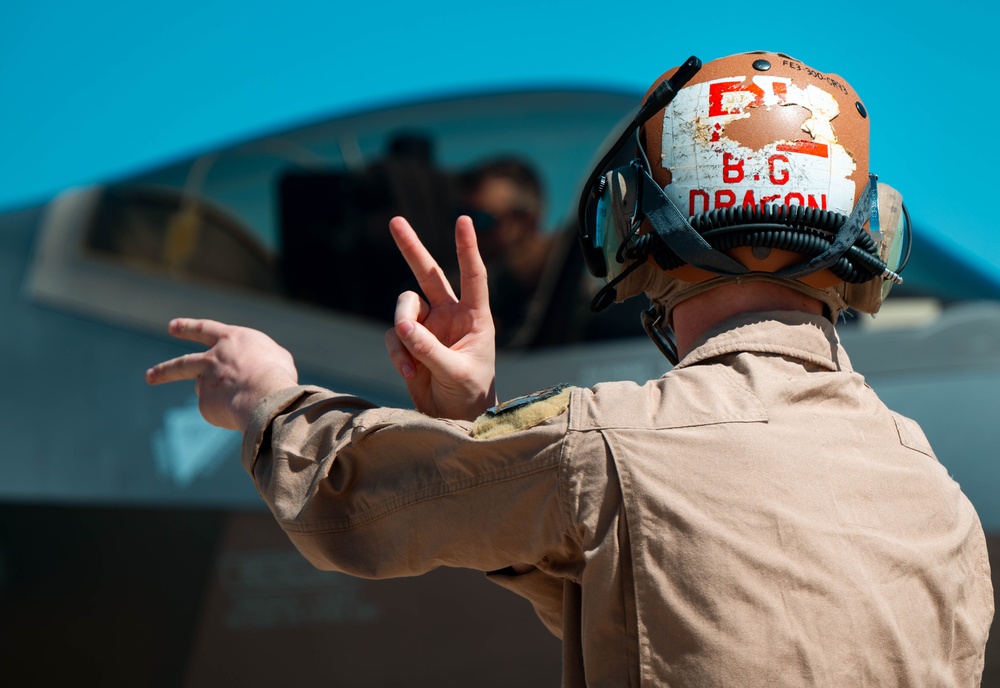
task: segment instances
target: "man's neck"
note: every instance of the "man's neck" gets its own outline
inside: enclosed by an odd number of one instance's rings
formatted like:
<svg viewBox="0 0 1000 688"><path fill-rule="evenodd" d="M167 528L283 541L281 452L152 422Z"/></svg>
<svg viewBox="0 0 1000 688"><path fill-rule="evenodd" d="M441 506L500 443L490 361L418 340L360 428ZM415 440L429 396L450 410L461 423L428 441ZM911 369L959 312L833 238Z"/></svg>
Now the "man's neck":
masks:
<svg viewBox="0 0 1000 688"><path fill-rule="evenodd" d="M779 310L801 311L817 315L823 313L823 304L818 300L787 287L771 282L751 282L740 284L727 284L697 295L678 304L672 311L672 328L676 338L678 354L681 358L689 352L696 341L710 329L725 320L743 313Z"/></svg>

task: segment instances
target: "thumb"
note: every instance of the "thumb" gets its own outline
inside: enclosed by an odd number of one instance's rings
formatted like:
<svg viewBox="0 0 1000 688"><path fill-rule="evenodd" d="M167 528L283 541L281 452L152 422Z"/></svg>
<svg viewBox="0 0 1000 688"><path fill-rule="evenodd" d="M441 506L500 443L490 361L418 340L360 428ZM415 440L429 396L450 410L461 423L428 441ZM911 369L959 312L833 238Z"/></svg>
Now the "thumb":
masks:
<svg viewBox="0 0 1000 688"><path fill-rule="evenodd" d="M396 323L395 332L406 349L415 360L427 367L433 376L437 377L443 372L449 369L455 353L443 344L436 336L420 323L413 320L405 319Z"/></svg>

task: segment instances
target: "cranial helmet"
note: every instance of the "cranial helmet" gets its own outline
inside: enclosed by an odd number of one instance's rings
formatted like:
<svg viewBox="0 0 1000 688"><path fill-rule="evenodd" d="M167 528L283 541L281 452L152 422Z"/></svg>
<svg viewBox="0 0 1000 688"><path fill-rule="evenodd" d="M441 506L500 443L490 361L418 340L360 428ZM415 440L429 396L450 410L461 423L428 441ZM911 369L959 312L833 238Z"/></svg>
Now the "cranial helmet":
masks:
<svg viewBox="0 0 1000 688"><path fill-rule="evenodd" d="M654 304L644 315L644 325L670 359L674 357L664 328L676 303L721 284L756 280L776 281L823 301L833 321L846 307L875 314L892 283L898 283L909 245L909 221L899 193L869 173L869 125L867 111L856 93L841 77L821 72L780 53L753 52L722 58L703 65L695 57L657 79L647 93L639 112L591 175L580 200L580 240L590 272L608 281L591 305L595 311L645 291ZM635 140L636 159L622 166L618 159L630 140Z"/></svg>

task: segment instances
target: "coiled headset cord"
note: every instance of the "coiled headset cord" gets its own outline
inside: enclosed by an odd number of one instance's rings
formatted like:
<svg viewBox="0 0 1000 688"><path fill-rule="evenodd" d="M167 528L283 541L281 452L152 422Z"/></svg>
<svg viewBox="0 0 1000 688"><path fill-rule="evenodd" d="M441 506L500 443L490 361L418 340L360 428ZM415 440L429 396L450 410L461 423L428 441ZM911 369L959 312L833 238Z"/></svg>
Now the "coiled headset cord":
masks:
<svg viewBox="0 0 1000 688"><path fill-rule="evenodd" d="M691 217L690 224L714 249L723 252L739 247L756 247L784 250L812 257L820 255L830 247L838 229L849 218L841 213L804 206L747 206L716 209ZM899 279L879 256L877 247L869 232L863 232L843 256L828 268L837 278L849 283L862 283L879 276ZM671 270L686 264L655 233L649 233L636 238L623 253L628 259L637 259L651 255L662 270Z"/></svg>
<svg viewBox="0 0 1000 688"><path fill-rule="evenodd" d="M778 249L813 257L823 254L832 245L838 231L849 218L841 213L804 206L769 206L761 208L748 206L717 209L691 217L690 224L716 250L723 252L740 247ZM676 269L686 263L662 241L656 232L635 237L636 225L630 239L619 250L619 261L633 260L618 276L603 287L592 300L591 311L598 312L614 302L617 284L643 264L646 257L651 256L662 270ZM847 283L862 283L878 277L902 282L898 274L908 263L911 245L907 242L905 254L896 272L892 271L880 257L874 240L868 232L862 232L845 254L828 268L835 276Z"/></svg>

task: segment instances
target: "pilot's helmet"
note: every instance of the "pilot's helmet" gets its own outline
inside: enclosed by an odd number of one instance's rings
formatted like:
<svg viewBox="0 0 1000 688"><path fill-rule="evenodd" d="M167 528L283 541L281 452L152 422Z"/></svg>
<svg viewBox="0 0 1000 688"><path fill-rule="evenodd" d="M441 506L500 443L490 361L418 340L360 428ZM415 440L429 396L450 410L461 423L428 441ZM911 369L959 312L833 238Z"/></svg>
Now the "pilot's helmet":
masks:
<svg viewBox="0 0 1000 688"><path fill-rule="evenodd" d="M826 303L832 319L849 306L861 312L876 313L890 284L897 282L904 245L908 246L908 222L900 194L869 174L869 114L860 97L842 77L817 70L782 53L750 52L707 62L678 90L670 103L643 124L639 137L648 173L684 218L715 251L735 260L743 274L695 267L676 250L651 250L644 266L620 281L615 299L620 301L644 290L668 314L677 303L717 285L738 280L777 280ZM627 220L641 184L611 172L604 205L617 206L602 212ZM660 243L677 250L676 232L660 230ZM645 99L678 71L674 68L655 80ZM647 212L635 235L655 233ZM855 228L849 242L843 238L851 222Z"/></svg>

